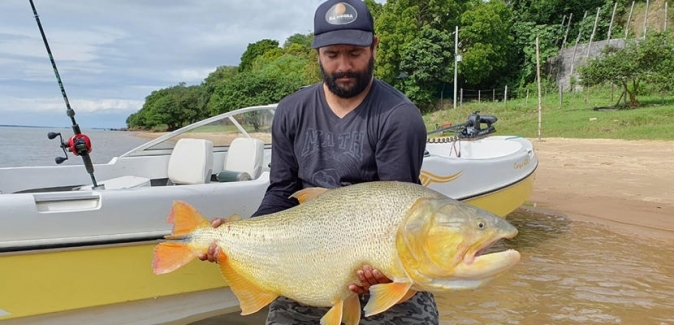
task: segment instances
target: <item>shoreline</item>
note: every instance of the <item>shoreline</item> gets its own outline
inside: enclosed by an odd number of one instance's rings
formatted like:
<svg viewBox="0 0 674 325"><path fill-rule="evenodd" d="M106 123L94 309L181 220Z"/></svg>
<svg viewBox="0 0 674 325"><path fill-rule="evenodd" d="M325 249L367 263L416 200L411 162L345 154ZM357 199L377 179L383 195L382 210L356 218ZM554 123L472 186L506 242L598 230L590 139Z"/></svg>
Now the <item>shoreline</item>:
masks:
<svg viewBox="0 0 674 325"><path fill-rule="evenodd" d="M563 215L574 221L598 224L620 233L674 242L674 171L670 170L669 165L674 162L674 141L665 141L551 138L543 138L541 141L530 139L534 145L539 162L533 193L527 202L531 207L524 208Z"/></svg>

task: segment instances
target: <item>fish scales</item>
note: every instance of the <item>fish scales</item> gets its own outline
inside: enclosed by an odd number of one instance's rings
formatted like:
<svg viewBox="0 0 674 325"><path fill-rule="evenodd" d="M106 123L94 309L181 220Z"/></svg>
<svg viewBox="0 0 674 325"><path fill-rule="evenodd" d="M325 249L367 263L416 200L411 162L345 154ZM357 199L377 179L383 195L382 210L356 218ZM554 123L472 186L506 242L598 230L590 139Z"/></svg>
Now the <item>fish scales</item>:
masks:
<svg viewBox="0 0 674 325"><path fill-rule="evenodd" d="M238 271L256 279L261 287L274 291L283 290L290 299L308 301L317 306L330 307L334 302L334 297L348 292L348 283L359 283L355 271L366 263L377 269L391 270L393 275L402 275L403 271L399 268L395 244L397 230L406 212L419 197L441 195L421 187L410 187L416 190L411 192L407 183L395 183L391 186L374 182L374 185L344 196L338 191L329 191L303 204L295 209L224 225L215 229L202 230L213 234L200 236L207 245L215 239L222 252L228 255L233 265ZM306 269L306 263L296 263L309 261L313 269ZM302 274L302 279L299 283L297 274Z"/></svg>

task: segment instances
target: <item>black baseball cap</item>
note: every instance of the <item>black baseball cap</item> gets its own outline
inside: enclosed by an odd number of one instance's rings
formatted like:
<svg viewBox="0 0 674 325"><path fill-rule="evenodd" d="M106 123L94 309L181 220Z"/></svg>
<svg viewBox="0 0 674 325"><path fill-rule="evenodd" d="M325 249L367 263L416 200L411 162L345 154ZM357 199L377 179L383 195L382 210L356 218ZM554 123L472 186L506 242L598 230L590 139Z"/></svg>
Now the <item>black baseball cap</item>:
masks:
<svg viewBox="0 0 674 325"><path fill-rule="evenodd" d="M314 23L314 39L312 45L313 48L318 48L326 46L342 44L360 46L366 47L371 45L373 41L374 27L374 22L370 12L366 4L361 0L328 0L320 5L315 12Z"/></svg>

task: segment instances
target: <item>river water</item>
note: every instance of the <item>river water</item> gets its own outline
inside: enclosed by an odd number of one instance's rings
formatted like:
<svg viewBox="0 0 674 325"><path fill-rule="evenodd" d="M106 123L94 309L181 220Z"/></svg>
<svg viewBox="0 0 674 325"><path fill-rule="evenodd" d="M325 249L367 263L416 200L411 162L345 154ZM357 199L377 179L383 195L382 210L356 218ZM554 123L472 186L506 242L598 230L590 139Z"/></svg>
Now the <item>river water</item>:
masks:
<svg viewBox="0 0 674 325"><path fill-rule="evenodd" d="M59 138L48 139L47 134L52 131L61 133L65 142L74 134L71 128L42 128L20 127L0 127L0 167L31 166L46 166L55 165L54 158L58 156L63 156L63 152L59 145ZM144 143L148 140L134 136L134 132L113 131L98 129L83 129L82 132L90 137L92 144L92 151L90 155L94 163L106 163L113 157L118 156L139 145ZM83 165L81 158L68 153L68 158L62 165Z"/></svg>
<svg viewBox="0 0 674 325"><path fill-rule="evenodd" d="M533 213L522 208L506 218L519 229L519 235L514 239L501 243L501 248L507 247L520 251L522 258L518 265L501 277L476 290L457 292L436 296L443 324L656 324L674 324L674 244L655 240L618 234L595 224L571 221L559 214ZM55 140L48 140L46 134L50 131L62 132L66 139L73 133L70 129L56 129L0 127L0 167L42 165L54 164L53 158L62 154ZM94 149L91 155L95 163L103 163L147 141L129 132L94 130L82 130L91 137ZM266 309L256 314L244 317L233 314L220 316L197 322L192 325L221 324L263 324ZM81 159L72 156L65 164L81 164Z"/></svg>

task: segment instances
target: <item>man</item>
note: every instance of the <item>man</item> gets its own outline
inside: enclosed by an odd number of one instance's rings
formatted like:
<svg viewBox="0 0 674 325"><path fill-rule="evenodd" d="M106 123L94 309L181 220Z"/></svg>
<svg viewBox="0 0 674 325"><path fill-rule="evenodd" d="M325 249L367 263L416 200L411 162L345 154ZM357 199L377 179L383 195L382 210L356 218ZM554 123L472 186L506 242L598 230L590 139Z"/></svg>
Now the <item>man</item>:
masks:
<svg viewBox="0 0 674 325"><path fill-rule="evenodd" d="M374 33L373 19L366 5L360 0L329 0L319 6L314 17L314 40L312 45L317 51L323 82L303 89L279 101L272 125L272 151L270 183L260 206L253 216L260 216L280 211L297 205L297 201L288 197L295 192L306 187L319 187L332 188L366 181L389 180L405 181L418 183L426 139L425 126L417 107L402 94L386 83L372 77L378 40ZM361 324L438 324L438 313L434 298L430 293L419 292L406 301L399 303L384 313L361 319ZM271 303L266 324L316 324L329 309L304 306L283 296ZM382 273L366 265L356 272L362 286L353 284L348 287L360 295L362 307L367 302L369 286L390 281ZM216 246L212 245L208 254L199 258L215 261ZM213 221L213 226L218 227L223 221L219 219Z"/></svg>

